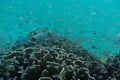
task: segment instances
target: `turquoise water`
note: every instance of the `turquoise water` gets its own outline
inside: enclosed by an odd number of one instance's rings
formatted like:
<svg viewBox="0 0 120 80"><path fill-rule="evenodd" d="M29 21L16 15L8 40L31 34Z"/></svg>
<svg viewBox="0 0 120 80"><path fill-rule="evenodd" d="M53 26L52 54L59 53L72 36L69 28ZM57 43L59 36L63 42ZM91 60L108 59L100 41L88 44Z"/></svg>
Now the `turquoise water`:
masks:
<svg viewBox="0 0 120 80"><path fill-rule="evenodd" d="M27 34L35 30L49 29L57 34L64 36L76 42L94 54L95 54L99 57L107 57L114 54L115 53L120 50L120 4L119 6L120 1L118 0L0 0L0 46L1 50L2 50L8 46L10 46L14 44L16 40L26 37Z"/></svg>

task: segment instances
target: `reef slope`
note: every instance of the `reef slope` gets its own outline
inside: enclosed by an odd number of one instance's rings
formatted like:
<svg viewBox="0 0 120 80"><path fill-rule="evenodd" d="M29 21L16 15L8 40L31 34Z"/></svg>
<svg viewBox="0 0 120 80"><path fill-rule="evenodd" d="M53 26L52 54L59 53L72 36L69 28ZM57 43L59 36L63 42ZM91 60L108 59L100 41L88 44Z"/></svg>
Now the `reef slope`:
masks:
<svg viewBox="0 0 120 80"><path fill-rule="evenodd" d="M107 61L107 63L103 63L95 56L91 54L86 50L84 48L69 40L64 37L56 35L53 33L49 31L38 31L30 33L25 39L22 39L16 42L16 45L12 46L9 50L5 56L4 54L0 61L0 80L120 80L120 54L119 52L116 56L110 57Z"/></svg>

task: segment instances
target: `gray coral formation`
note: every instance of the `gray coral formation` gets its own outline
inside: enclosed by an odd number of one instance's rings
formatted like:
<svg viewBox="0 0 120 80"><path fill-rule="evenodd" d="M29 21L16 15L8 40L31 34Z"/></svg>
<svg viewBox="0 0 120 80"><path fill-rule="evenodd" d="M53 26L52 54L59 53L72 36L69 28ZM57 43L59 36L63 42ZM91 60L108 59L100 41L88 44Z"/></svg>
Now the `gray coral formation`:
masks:
<svg viewBox="0 0 120 80"><path fill-rule="evenodd" d="M120 79L119 76L115 76L114 77L115 73L110 73L109 69L112 69L108 64L110 64L113 59L109 59L107 64L104 64L86 50L81 47L73 42L64 38L65 37L61 37L54 35L50 32L32 32L26 39L22 39L25 41L18 41L16 45L12 47L11 51L7 54L3 56L3 57L0 61L0 80L118 80ZM120 65L119 61L119 55L118 57L118 63L116 63L117 66L120 68L117 64L119 64ZM110 65L114 67L115 63L114 62ZM119 74L119 70L118 70L117 74Z"/></svg>
<svg viewBox="0 0 120 80"><path fill-rule="evenodd" d="M107 63L108 64L107 68L109 72L110 75L111 73L111 77L108 77L111 78L112 77L113 78L117 80L120 80L120 52L114 56L110 56L112 57L108 58Z"/></svg>
<svg viewBox="0 0 120 80"><path fill-rule="evenodd" d="M1 65L1 75L4 76L0 79L4 78L5 79L11 78L9 79L14 80L46 80L46 79L50 80L54 79L55 80L75 80L79 79L86 80L95 80L95 78L91 76L89 68L93 65L91 64L98 64L92 61L91 62L85 61L80 57L78 57L72 53L67 53L64 49L58 48L53 48L43 47L35 48L29 47L22 50L12 52L11 54L7 55L4 56L4 61L2 61L0 62L4 64Z"/></svg>

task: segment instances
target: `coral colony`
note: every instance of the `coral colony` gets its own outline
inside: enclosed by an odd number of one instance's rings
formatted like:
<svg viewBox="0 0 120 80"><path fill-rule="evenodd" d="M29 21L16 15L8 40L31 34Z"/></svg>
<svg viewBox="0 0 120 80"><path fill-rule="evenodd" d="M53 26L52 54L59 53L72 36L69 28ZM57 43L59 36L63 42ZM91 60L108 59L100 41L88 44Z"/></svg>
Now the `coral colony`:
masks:
<svg viewBox="0 0 120 80"><path fill-rule="evenodd" d="M109 58L108 59L106 62L107 63L102 63L98 58L91 54L86 50L82 47L71 41L63 37L55 35L55 34L49 31L40 31L36 32L32 32L32 33L28 35L26 39L19 40L10 50L5 56L4 54L0 61L0 80L120 80L120 52L116 55Z"/></svg>

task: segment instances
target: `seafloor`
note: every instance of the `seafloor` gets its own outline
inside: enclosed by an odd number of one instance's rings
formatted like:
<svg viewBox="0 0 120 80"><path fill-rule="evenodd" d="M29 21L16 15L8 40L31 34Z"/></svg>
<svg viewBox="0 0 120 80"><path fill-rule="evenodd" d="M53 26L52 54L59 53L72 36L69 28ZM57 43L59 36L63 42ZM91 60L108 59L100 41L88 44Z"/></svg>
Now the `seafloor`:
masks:
<svg viewBox="0 0 120 80"><path fill-rule="evenodd" d="M53 33L49 31L36 31L38 32L33 32L28 35L27 37L16 42L16 45L13 46L4 52L0 60L0 80L120 80L120 53L119 51L116 55L109 57L106 63L101 62L97 57L90 53L82 47L80 46L76 43L69 40L64 37L56 35Z"/></svg>

